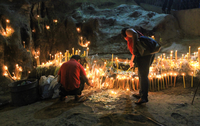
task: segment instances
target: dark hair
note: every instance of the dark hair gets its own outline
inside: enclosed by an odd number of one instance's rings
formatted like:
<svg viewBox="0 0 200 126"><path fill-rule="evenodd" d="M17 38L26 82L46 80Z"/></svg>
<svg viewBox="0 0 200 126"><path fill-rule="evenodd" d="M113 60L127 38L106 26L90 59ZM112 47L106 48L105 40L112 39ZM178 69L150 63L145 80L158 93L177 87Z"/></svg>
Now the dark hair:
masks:
<svg viewBox="0 0 200 126"><path fill-rule="evenodd" d="M121 35L123 38L127 36L126 34L126 30L129 28L127 27L123 28L121 31Z"/></svg>
<svg viewBox="0 0 200 126"><path fill-rule="evenodd" d="M81 59L82 58L78 55L74 55L69 59L75 59L77 61Z"/></svg>

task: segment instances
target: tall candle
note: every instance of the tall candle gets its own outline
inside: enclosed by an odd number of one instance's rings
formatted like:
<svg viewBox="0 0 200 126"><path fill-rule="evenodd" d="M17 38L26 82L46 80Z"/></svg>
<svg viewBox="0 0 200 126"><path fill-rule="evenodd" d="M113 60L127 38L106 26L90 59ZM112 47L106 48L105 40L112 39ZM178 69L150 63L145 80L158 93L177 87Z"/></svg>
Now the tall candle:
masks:
<svg viewBox="0 0 200 126"><path fill-rule="evenodd" d="M25 47L25 41L23 41L24 49Z"/></svg>
<svg viewBox="0 0 200 126"><path fill-rule="evenodd" d="M86 52L84 50L84 56L86 56Z"/></svg>
<svg viewBox="0 0 200 126"><path fill-rule="evenodd" d="M74 55L74 48L72 48L72 55Z"/></svg>
<svg viewBox="0 0 200 126"><path fill-rule="evenodd" d="M113 65L113 53L112 55L112 67Z"/></svg>
<svg viewBox="0 0 200 126"><path fill-rule="evenodd" d="M185 74L183 72L182 77L183 75L183 80L184 88L186 88L185 81L185 76L184 78Z"/></svg>
<svg viewBox="0 0 200 126"><path fill-rule="evenodd" d="M62 52L60 52L60 61L59 61L61 64L62 60Z"/></svg>
<svg viewBox="0 0 200 126"><path fill-rule="evenodd" d="M66 50L65 55L65 62L69 61L68 60L68 50Z"/></svg>
<svg viewBox="0 0 200 126"><path fill-rule="evenodd" d="M173 58L173 51L171 51L170 58L171 62Z"/></svg>
<svg viewBox="0 0 200 126"><path fill-rule="evenodd" d="M191 80L191 87L193 87L193 75L194 75L192 71Z"/></svg>
<svg viewBox="0 0 200 126"><path fill-rule="evenodd" d="M191 50L191 46L189 46L189 54L188 57L190 61L190 56Z"/></svg>
<svg viewBox="0 0 200 126"><path fill-rule="evenodd" d="M177 73L174 73L174 86L175 88L176 80Z"/></svg>
<svg viewBox="0 0 200 126"><path fill-rule="evenodd" d="M89 47L87 47L87 51L86 56L87 58L89 54Z"/></svg>
<svg viewBox="0 0 200 126"><path fill-rule="evenodd" d="M198 49L198 57L199 67L200 65L200 46Z"/></svg>
<svg viewBox="0 0 200 126"><path fill-rule="evenodd" d="M115 63L116 61L116 67L118 73L118 58L116 57Z"/></svg>

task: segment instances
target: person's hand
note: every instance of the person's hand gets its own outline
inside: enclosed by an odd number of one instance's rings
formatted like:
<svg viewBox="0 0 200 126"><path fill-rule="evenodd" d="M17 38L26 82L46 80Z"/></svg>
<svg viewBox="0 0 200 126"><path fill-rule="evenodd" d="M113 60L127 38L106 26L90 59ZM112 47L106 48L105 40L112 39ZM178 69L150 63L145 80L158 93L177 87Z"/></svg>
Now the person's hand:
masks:
<svg viewBox="0 0 200 126"><path fill-rule="evenodd" d="M130 62L129 65L130 63L130 67L131 69L134 65L134 64L131 60Z"/></svg>
<svg viewBox="0 0 200 126"><path fill-rule="evenodd" d="M94 84L92 83L89 84L91 85L89 86L94 87Z"/></svg>
<svg viewBox="0 0 200 126"><path fill-rule="evenodd" d="M87 81L89 82L89 86L94 87L94 85L91 80Z"/></svg>

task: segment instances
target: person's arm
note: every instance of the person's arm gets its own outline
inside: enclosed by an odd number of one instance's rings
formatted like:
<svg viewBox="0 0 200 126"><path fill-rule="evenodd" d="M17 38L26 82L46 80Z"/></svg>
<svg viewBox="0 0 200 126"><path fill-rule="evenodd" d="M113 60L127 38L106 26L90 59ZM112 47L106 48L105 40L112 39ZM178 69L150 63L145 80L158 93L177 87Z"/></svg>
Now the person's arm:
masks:
<svg viewBox="0 0 200 126"><path fill-rule="evenodd" d="M135 55L132 55L131 59L129 65L130 63L130 67L131 69L134 65L133 60L134 62Z"/></svg>
<svg viewBox="0 0 200 126"><path fill-rule="evenodd" d="M84 81L85 81L87 85L93 87L94 86L91 82L86 75L86 73L82 65L80 63L80 74L83 80Z"/></svg>
<svg viewBox="0 0 200 126"><path fill-rule="evenodd" d="M133 42L133 51L135 49L134 46L135 44L134 44L135 43L135 39L137 39L137 32L134 29L128 29L126 30L126 35L127 35L127 37L128 37L132 39L132 42ZM130 67L133 67L135 65L133 63L135 56L133 53L130 61ZM136 38L135 38L136 37Z"/></svg>
<svg viewBox="0 0 200 126"><path fill-rule="evenodd" d="M61 76L59 75L58 74L57 81L59 84L60 82Z"/></svg>
<svg viewBox="0 0 200 126"><path fill-rule="evenodd" d="M82 77L84 81L85 81L87 85L93 87L94 86L91 82L86 76L87 75L83 75Z"/></svg>

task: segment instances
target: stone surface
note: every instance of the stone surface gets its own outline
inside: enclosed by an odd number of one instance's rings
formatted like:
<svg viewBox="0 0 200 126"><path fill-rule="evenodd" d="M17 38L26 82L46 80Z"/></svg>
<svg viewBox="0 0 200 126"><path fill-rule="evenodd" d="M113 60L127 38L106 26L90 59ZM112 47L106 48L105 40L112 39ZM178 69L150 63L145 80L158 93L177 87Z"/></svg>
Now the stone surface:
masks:
<svg viewBox="0 0 200 126"><path fill-rule="evenodd" d="M39 52L40 58L40 63L50 60L49 54L53 55L58 52L64 53L67 49L71 53L73 46L75 49L86 50L79 43L83 36L83 43L90 41L90 54L130 54L124 41L120 34L122 28L127 27L132 27L148 36L155 35L155 39L163 45L172 41L182 38L184 35L179 27L179 23L175 17L171 15L161 14L150 11L146 11L141 7L135 4L136 3L128 0L123 2L118 0L100 1L102 2L92 1L55 0L57 1L45 0L20 0L12 1L2 0L0 3L0 53L0 60L1 58L0 67L2 68L5 64L11 73L14 71L16 64L22 67L23 70L22 77L27 77L29 71L33 70L34 66L36 66L36 59L35 61L36 52ZM3 31L11 29L10 32L7 36L3 35ZM1 76L6 70L0 68ZM82 32L77 32L76 28L80 28ZM9 23L5 22L7 18L11 21Z"/></svg>

